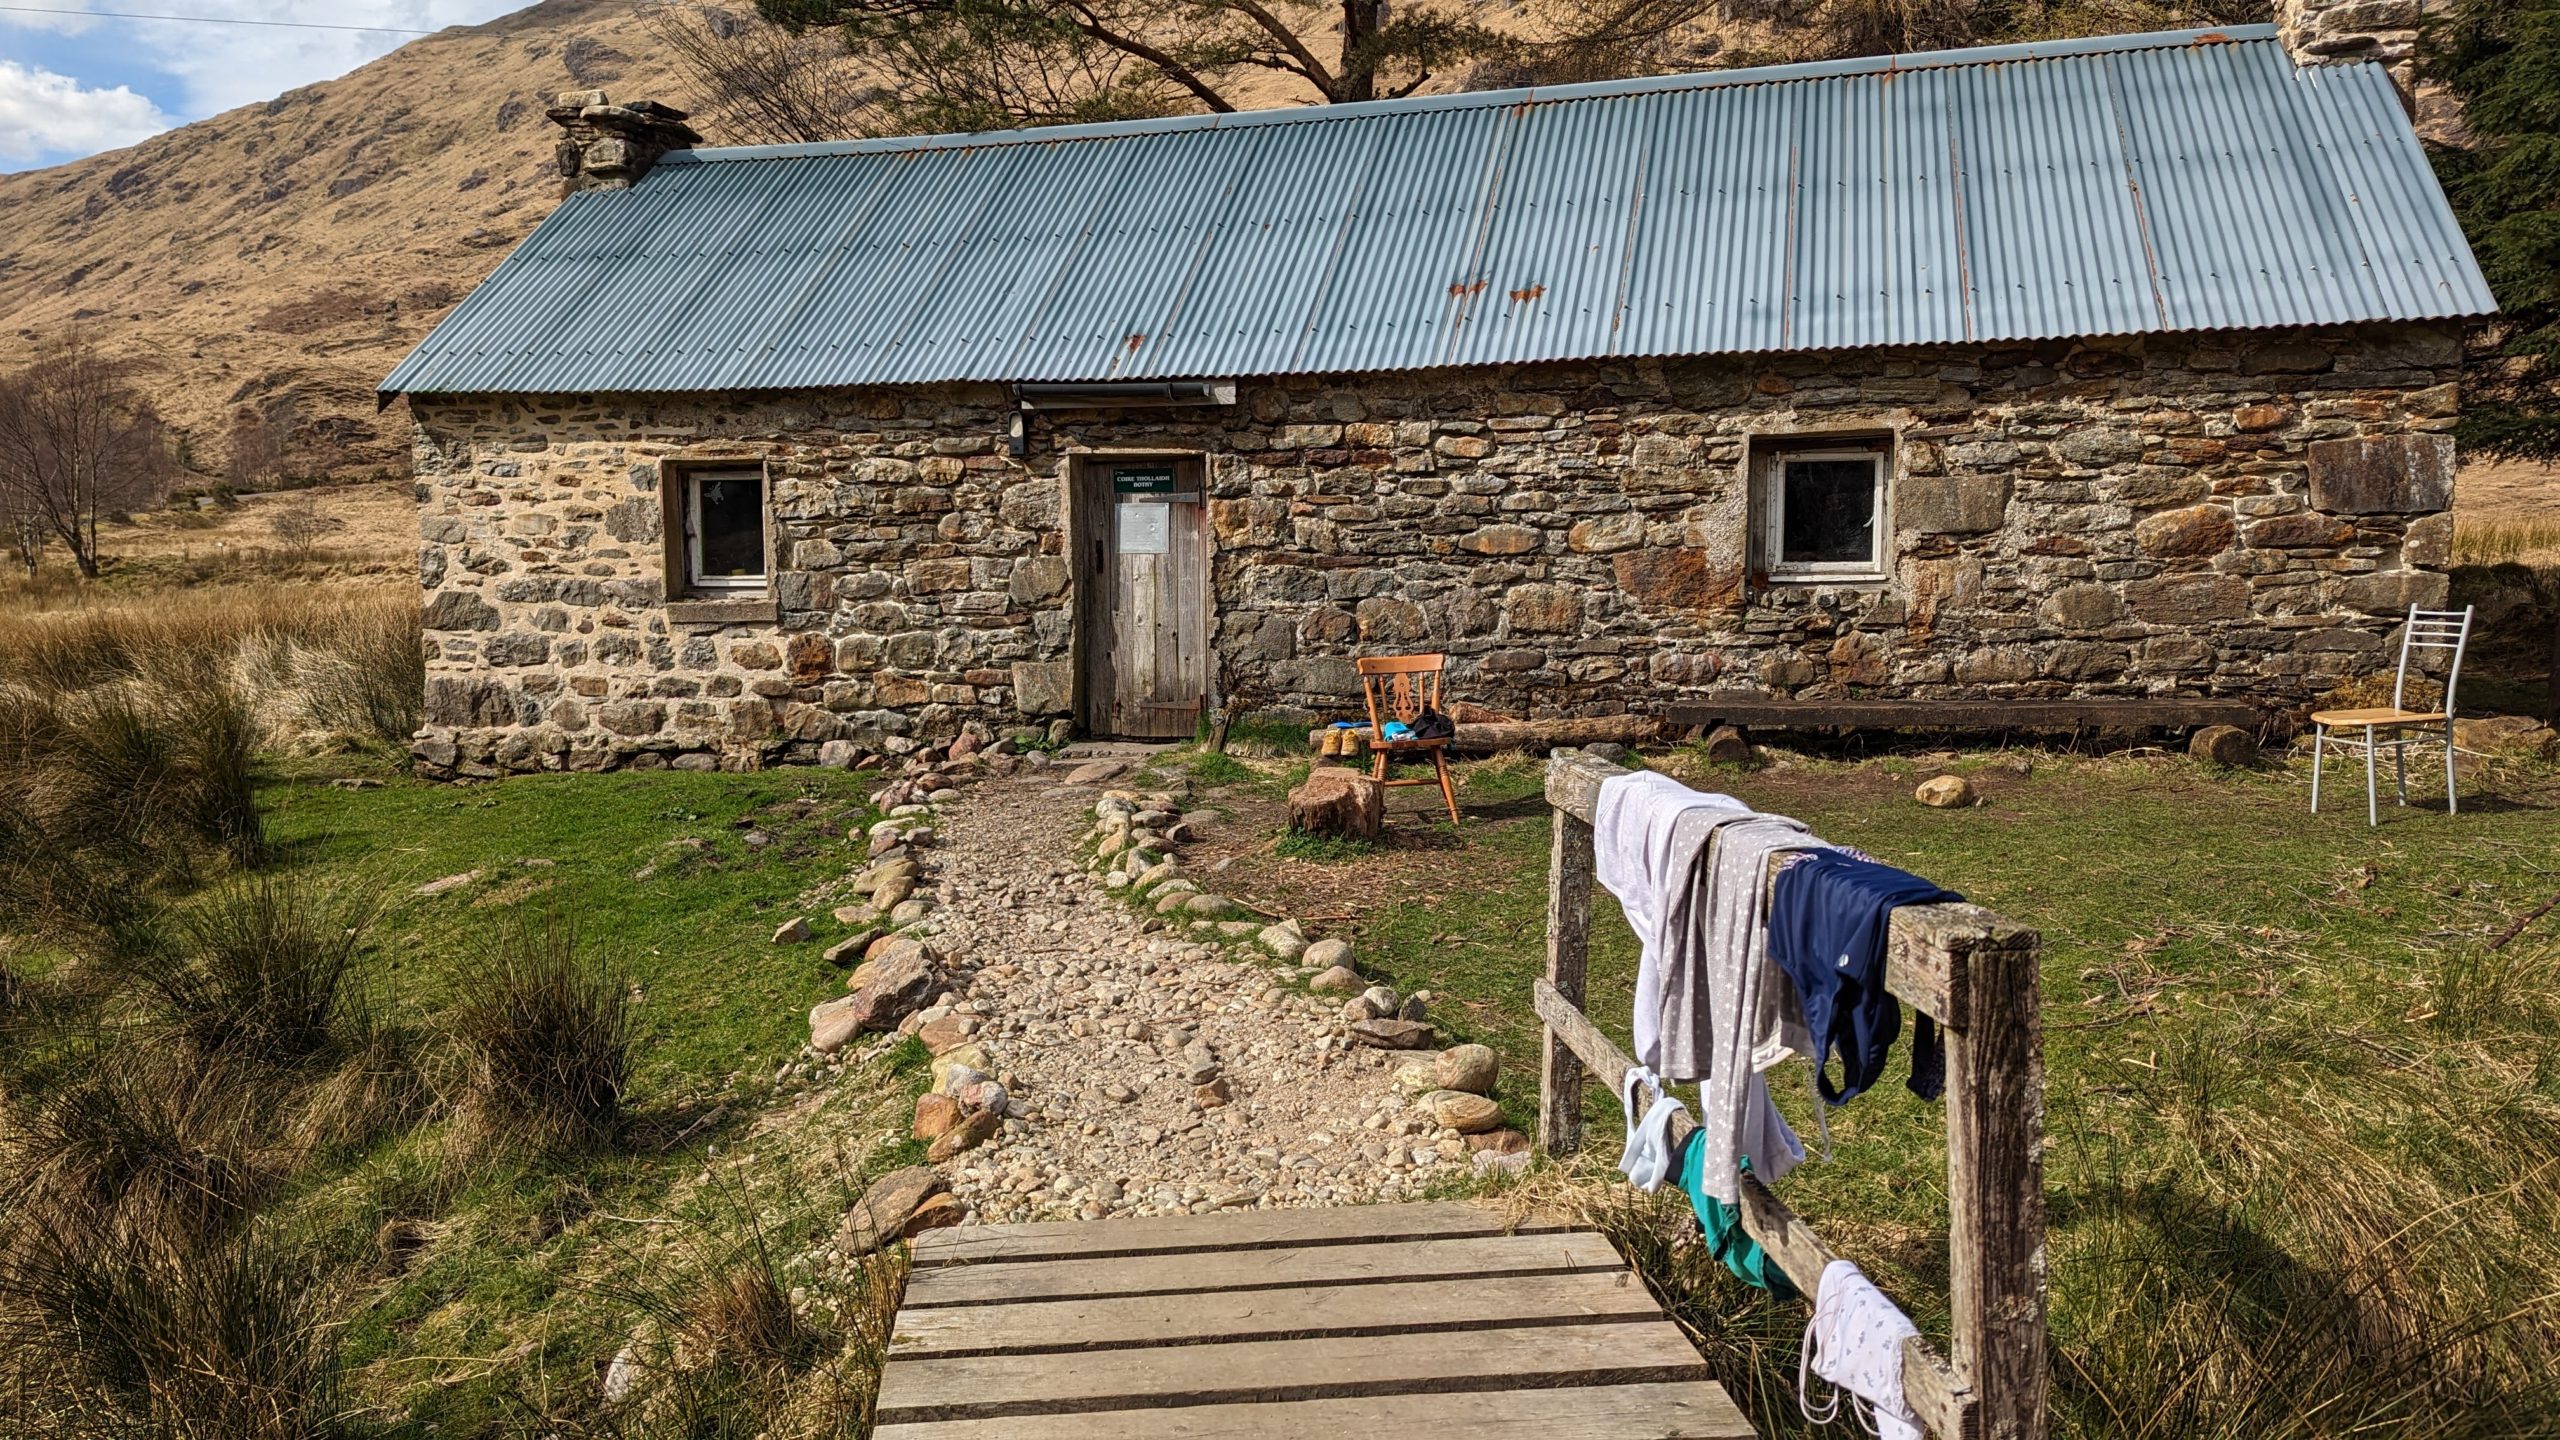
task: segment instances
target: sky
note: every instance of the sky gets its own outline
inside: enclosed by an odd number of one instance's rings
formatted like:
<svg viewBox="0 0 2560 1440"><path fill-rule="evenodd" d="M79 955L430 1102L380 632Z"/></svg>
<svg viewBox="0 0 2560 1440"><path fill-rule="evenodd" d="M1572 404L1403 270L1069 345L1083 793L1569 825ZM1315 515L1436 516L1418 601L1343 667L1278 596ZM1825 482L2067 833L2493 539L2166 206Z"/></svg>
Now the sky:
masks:
<svg viewBox="0 0 2560 1440"><path fill-rule="evenodd" d="M382 27L421 31L490 20L532 0L0 0L0 172L39 168L134 143L162 130L344 73L416 37L411 34L111 18L96 11ZM76 14L27 13L17 6L84 12Z"/></svg>

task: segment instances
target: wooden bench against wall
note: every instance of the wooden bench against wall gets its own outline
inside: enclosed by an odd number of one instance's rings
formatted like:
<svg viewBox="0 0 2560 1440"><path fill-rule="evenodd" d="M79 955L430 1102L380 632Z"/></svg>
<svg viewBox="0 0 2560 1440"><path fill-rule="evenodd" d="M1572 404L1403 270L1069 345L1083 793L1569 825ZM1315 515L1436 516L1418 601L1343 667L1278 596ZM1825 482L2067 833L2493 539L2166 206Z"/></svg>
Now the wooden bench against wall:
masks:
<svg viewBox="0 0 2560 1440"><path fill-rule="evenodd" d="M2182 730L2223 723L2256 732L2280 720L2274 713L2248 702L2194 697L2098 697L2078 699L1938 700L1781 699L1755 695L1710 696L1667 704L1662 710L1667 726L1706 729L1721 725L1763 729L1832 730L1909 730L1950 734L2132 732L2160 729Z"/></svg>
<svg viewBox="0 0 2560 1440"><path fill-rule="evenodd" d="M1944 1356L1923 1335L1907 1345L1904 1374L1907 1398L1929 1432L1946 1440L2035 1440L2044 1435L2048 1394L2045 1223L2042 1180L2043 1096L2037 933L1972 904L1899 907L1891 916L1887 970L1888 990L1945 1029L1951 1332ZM1539 1141L1548 1153L1561 1156L1580 1149L1586 1076L1598 1075L1613 1088L1632 1062L1583 1011L1595 859L1593 817L1600 784L1623 769L1578 751L1558 751L1549 761L1545 791L1554 813L1548 921L1548 972L1535 988L1535 1006L1545 1023ZM1806 1296L1813 1296L1834 1254L1810 1226L1753 1176L1741 1177L1743 1226Z"/></svg>

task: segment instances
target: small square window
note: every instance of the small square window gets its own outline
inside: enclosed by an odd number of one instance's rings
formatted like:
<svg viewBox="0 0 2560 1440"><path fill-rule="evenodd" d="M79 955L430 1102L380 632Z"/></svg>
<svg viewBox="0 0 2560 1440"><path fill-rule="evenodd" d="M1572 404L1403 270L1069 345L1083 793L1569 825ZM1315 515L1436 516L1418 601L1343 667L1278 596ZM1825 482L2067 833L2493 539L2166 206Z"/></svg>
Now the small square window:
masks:
<svg viewBox="0 0 2560 1440"><path fill-rule="evenodd" d="M700 592L762 591L767 585L767 550L764 476L758 471L700 471L682 476L682 510L685 582L688 588Z"/></svg>
<svg viewBox="0 0 2560 1440"><path fill-rule="evenodd" d="M1766 453L1757 498L1761 513L1761 551L1767 574L1776 579L1878 579L1884 576L1886 450L1878 442L1774 450Z"/></svg>

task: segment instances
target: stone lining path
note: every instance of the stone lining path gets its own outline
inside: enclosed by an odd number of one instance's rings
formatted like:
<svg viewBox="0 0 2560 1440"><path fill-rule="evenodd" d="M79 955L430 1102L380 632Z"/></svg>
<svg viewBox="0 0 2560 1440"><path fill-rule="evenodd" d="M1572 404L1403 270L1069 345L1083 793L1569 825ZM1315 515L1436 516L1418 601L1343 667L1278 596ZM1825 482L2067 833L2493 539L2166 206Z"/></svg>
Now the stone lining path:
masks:
<svg viewBox="0 0 2560 1440"><path fill-rule="evenodd" d="M1369 1202L1413 1197L1434 1177L1467 1169L1469 1144L1399 1092L1395 1071L1433 1057L1365 1048L1349 1039L1340 1000L1295 989L1307 967L1229 958L1226 948L1174 934L1167 922L1131 909L1080 864L1079 848L1104 787L1062 784L1037 774L979 783L943 809L931 892L938 903L940 945L975 971L956 1007L986 1017L976 1039L1013 1103L999 1133L947 1165L954 1192L981 1220L1012 1221Z"/></svg>
<svg viewBox="0 0 2560 1440"><path fill-rule="evenodd" d="M1365 1203L1417 1198L1436 1181L1525 1160L1526 1138L1498 1127L1493 1052L1472 1044L1446 1052L1383 1047L1431 1035L1420 995L1309 993L1361 989L1348 944L1318 940L1201 892L1175 852L1189 832L1178 791L1117 788L1130 764L987 755L923 758L882 796L893 817L874 827L875 866L849 884L895 914L856 904L834 912L854 932L828 952L854 969L847 995L812 1012L812 1047L778 1079L830 1082L891 1043L889 1027L920 1037L934 1055L934 1084L914 1116L933 1163L884 1178L848 1218L837 1248L847 1255L931 1226ZM788 921L776 943L808 943Z"/></svg>

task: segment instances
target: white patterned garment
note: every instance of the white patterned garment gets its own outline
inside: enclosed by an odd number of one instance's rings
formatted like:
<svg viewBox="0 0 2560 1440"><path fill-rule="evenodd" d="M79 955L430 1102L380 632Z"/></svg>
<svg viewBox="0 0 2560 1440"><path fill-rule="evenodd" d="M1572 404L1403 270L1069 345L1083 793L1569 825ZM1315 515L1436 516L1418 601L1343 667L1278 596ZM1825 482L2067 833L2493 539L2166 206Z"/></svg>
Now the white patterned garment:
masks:
<svg viewBox="0 0 2560 1440"><path fill-rule="evenodd" d="M1703 850L1717 822L1752 813L1744 803L1728 795L1695 791L1668 777L1649 771L1634 771L1604 779L1594 806L1595 880L1616 898L1641 947L1632 1023L1633 1054L1638 1066L1661 1066L1660 1022L1665 967L1676 959L1666 928L1674 907L1695 893Z"/></svg>
<svg viewBox="0 0 2560 1440"><path fill-rule="evenodd" d="M1802 824L1783 817L1752 813L1717 828L1702 894L1694 887L1665 919L1676 962L1666 968L1661 1021L1661 1072L1672 1081L1702 1080L1700 1189L1711 1199L1737 1202L1739 1162L1747 1156L1760 1179L1773 1182L1804 1157L1802 1148L1774 1107L1760 1071L1810 1047L1790 985L1765 956L1769 857L1782 850L1823 847Z"/></svg>
<svg viewBox="0 0 2560 1440"><path fill-rule="evenodd" d="M1799 1370L1799 1407L1810 1422L1823 1425L1838 1417L1842 1390L1851 1395L1851 1411L1865 1429L1885 1440L1924 1440L1917 1418L1903 1397L1903 1344L1917 1329L1850 1261L1836 1260L1825 1267L1813 1316L1804 1333ZM1808 1392L1808 1366L1812 1374L1838 1388L1817 1407Z"/></svg>
<svg viewBox="0 0 2560 1440"><path fill-rule="evenodd" d="M1673 1117L1688 1113L1685 1105L1673 1096L1655 1073L1639 1065L1630 1067L1620 1081L1619 1092L1627 1125L1627 1136L1618 1167L1635 1187L1650 1194L1672 1176L1674 1155L1669 1133ZM1640 1121L1636 1116L1635 1099L1640 1083L1652 1086L1658 1095Z"/></svg>

